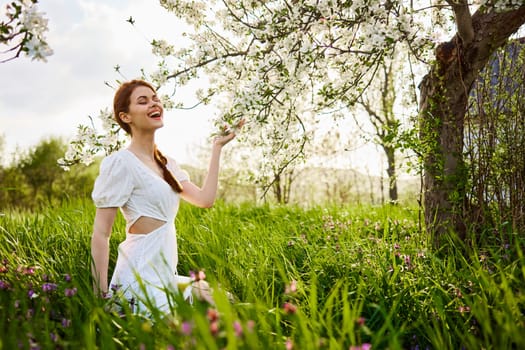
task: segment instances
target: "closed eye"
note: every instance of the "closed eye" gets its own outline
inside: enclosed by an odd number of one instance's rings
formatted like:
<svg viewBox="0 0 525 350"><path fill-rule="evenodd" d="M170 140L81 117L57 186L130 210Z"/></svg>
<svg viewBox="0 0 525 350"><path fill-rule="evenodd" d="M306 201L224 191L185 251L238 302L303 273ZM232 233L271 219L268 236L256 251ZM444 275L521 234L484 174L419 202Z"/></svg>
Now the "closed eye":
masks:
<svg viewBox="0 0 525 350"><path fill-rule="evenodd" d="M148 98L145 96L141 96L137 99L137 103L140 104L147 104L148 102ZM155 102L160 102L160 100L157 95L155 95L151 97L151 100Z"/></svg>

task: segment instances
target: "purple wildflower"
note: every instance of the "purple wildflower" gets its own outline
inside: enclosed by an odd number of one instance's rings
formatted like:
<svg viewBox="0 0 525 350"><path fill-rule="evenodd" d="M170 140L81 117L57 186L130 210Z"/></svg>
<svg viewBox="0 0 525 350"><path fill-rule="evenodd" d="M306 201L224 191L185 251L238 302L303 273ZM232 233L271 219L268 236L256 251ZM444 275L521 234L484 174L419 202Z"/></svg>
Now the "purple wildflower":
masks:
<svg viewBox="0 0 525 350"><path fill-rule="evenodd" d="M77 288L75 287L71 288L66 288L64 292L66 297L71 297L77 294Z"/></svg>
<svg viewBox="0 0 525 350"><path fill-rule="evenodd" d="M51 331L50 336L52 342L56 342L58 340L58 336L54 333L52 332Z"/></svg>
<svg viewBox="0 0 525 350"><path fill-rule="evenodd" d="M10 288L10 284L8 282L1 280L0 281L0 290L6 290Z"/></svg>
<svg viewBox="0 0 525 350"><path fill-rule="evenodd" d="M57 285L53 283L44 283L42 286L42 290L45 292L49 292L53 291L57 289Z"/></svg>
<svg viewBox="0 0 525 350"><path fill-rule="evenodd" d="M403 257L405 264L409 270L410 269L412 268L411 259L409 255L404 255Z"/></svg>
<svg viewBox="0 0 525 350"><path fill-rule="evenodd" d="M61 322L61 324L63 328L67 328L71 326L72 321L69 319L63 318Z"/></svg>

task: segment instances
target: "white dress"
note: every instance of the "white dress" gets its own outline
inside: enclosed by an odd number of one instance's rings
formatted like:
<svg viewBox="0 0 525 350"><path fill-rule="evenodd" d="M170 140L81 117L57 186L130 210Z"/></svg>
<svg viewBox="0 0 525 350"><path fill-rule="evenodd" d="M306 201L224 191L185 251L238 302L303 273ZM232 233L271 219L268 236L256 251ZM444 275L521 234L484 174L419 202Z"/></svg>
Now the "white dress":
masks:
<svg viewBox="0 0 525 350"><path fill-rule="evenodd" d="M178 276L177 271L178 258L176 232L174 221L179 207L180 197L165 180L139 160L130 150L123 149L104 158L100 167L100 173L95 182L92 197L97 208L119 207L126 221L126 239L119 245L117 261L110 284L110 289L116 289L128 299L135 312L148 312L148 304L166 312L170 310L167 290L178 292L178 283L190 284L190 277ZM163 221L166 223L152 232L141 234L129 234L129 228L141 217L148 217ZM181 183L189 180L187 173L181 170L173 160L169 158L167 167ZM191 297L191 286L184 291L184 297Z"/></svg>

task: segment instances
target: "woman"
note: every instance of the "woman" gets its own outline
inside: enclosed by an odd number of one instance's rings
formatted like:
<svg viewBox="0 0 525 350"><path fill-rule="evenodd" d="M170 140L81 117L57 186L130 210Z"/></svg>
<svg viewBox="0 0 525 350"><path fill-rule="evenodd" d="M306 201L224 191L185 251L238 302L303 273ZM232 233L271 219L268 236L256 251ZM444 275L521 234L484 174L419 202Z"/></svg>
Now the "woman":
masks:
<svg viewBox="0 0 525 350"><path fill-rule="evenodd" d="M112 290L117 290L129 300L134 312L147 312L150 305L169 313L168 291L176 292L179 283L189 283L189 277L178 276L176 268L178 260L176 234L174 222L181 198L197 206L207 208L212 206L216 197L220 156L222 147L235 137L234 131L214 139L208 173L201 188L192 183L175 161L162 155L155 145L155 131L163 126L163 107L152 85L142 80L132 80L121 85L114 96L114 115L119 125L132 137L129 146L108 156L102 161L92 194L96 209L91 246L95 292L102 295L108 295L109 240L118 208L120 208L126 221L126 238L119 246L118 258L110 284ZM202 299L212 302L205 283L201 281L198 286L203 289L192 291ZM186 289L184 297L192 296Z"/></svg>

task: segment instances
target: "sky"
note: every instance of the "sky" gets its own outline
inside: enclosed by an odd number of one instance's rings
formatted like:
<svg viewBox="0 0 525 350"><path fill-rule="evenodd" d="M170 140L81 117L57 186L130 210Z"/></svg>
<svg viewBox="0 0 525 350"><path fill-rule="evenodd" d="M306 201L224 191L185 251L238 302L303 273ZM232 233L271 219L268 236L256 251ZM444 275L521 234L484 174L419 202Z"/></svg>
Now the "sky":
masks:
<svg viewBox="0 0 525 350"><path fill-rule="evenodd" d="M46 62L34 61L24 56L0 65L0 134L4 139L4 163L17 149L26 150L48 137L62 137L67 140L73 137L79 124L90 124L89 116L96 117L101 109L111 107L114 90L104 83L140 77L142 67L147 72L155 71L157 59L151 52L151 39L165 39L176 46L181 43L182 23L160 6L158 0L41 0L38 6L48 20L47 42L55 53ZM210 135L213 131L213 120L218 114L211 106L201 106L192 110L175 110L165 111L165 126L157 132L156 141L160 150L184 164L202 165L201 149L210 143ZM354 153L348 155L347 165L366 173L377 174L383 172L385 167L378 158L378 148L363 141ZM182 89L177 99L186 101L192 106L195 102L192 91ZM9 1L0 0L1 12ZM131 16L135 21L135 27L126 21ZM123 76L113 70L118 65Z"/></svg>
<svg viewBox="0 0 525 350"><path fill-rule="evenodd" d="M74 135L79 124L90 124L89 116L96 117L101 109L111 107L114 90L104 83L114 83L116 79L124 80L139 77L143 68L148 72L155 71L156 59L151 52L150 40L164 38L176 44L182 26L175 17L160 6L157 0L42 0L37 6L49 21L48 25L47 42L55 53L45 62L33 61L25 55L0 65L0 134L4 137L7 154L11 154L18 148L24 150L49 137L59 136L68 139ZM156 140L159 148L180 162L189 163L197 146L207 143L213 126L212 121L215 111L210 107L203 106L190 111L172 110L165 112L165 126L158 131ZM0 8L3 13L8 1L0 0ZM135 27L126 21L131 15L136 21ZM114 71L116 64L121 67L122 76ZM186 99L191 103L194 98L188 90Z"/></svg>

